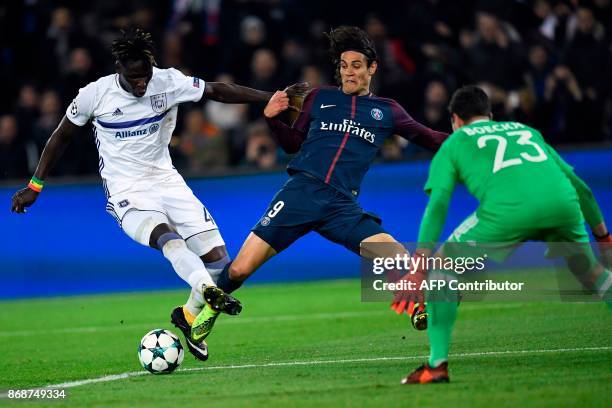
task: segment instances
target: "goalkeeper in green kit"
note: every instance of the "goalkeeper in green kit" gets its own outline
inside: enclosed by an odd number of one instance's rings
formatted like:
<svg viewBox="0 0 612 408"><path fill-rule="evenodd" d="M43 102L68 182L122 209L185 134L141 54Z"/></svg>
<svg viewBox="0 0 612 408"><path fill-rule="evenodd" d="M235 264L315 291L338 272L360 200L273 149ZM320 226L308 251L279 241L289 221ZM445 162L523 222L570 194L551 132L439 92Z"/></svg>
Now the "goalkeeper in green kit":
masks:
<svg viewBox="0 0 612 408"><path fill-rule="evenodd" d="M435 242L439 240L444 225L451 196L456 183L461 182L479 201L479 207L448 238L448 243L502 243L501 253L507 256L518 243L528 240L539 240L549 242L583 243L575 253L564 253L569 268L586 288L597 293L608 305L612 305L612 273L599 263L588 244L589 236L583 222L587 222L599 244L602 256L609 255L612 250L612 242L600 209L589 187L575 174L573 170L544 139L537 130L516 122L496 122L491 120L490 105L487 95L478 87L466 86L455 92L449 106L454 133L444 142L432 161L425 189L430 198L420 226L416 256L430 257ZM429 299L426 307L430 348L429 361L415 370L402 380L402 384L420 384L436 382L448 382L448 356L452 329L456 317L458 304L456 292L444 301ZM423 304L423 294L421 290L398 292L391 307L399 313L408 310L411 314L415 304ZM415 282L417 289L426 277L427 271L422 268L402 277L405 280Z"/></svg>

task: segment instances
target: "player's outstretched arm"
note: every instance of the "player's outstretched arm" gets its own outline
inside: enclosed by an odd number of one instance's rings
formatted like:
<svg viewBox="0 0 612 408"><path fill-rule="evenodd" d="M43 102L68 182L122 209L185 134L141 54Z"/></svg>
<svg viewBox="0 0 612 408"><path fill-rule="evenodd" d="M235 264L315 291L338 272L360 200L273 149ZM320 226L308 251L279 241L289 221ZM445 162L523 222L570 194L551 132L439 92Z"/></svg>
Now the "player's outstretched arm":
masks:
<svg viewBox="0 0 612 408"><path fill-rule="evenodd" d="M432 151L437 151L443 142L448 138L449 134L442 132L436 131L414 120L397 102L393 101L391 106L395 124L395 133L399 134L402 137L420 146Z"/></svg>
<svg viewBox="0 0 612 408"><path fill-rule="evenodd" d="M36 200L42 188L43 181L62 154L70 142L78 126L74 124L64 116L46 144L33 177L28 186L16 192L12 198L12 204L11 211L19 213L24 213L26 208L32 205Z"/></svg>
<svg viewBox="0 0 612 408"><path fill-rule="evenodd" d="M550 146L546 144L546 149L549 156L556 162L575 188L577 192L582 212L587 224L591 227L592 231L596 238L602 238L609 237L609 233L605 224L601 209L588 185L576 174L571 166L561 158L557 152Z"/></svg>
<svg viewBox="0 0 612 408"><path fill-rule="evenodd" d="M419 230L418 245L413 255L413 259L421 257L426 258L431 256L435 244L439 239L446 220L447 214L452 192L444 188L436 187L430 189L430 198L422 219ZM419 303L419 309L423 311L423 290L398 291L395 295L391 307L397 314L406 313L412 317L415 305ZM424 263L420 262L418 267L400 279L412 283L419 288L422 282L426 277L428 271L423 267Z"/></svg>
<svg viewBox="0 0 612 408"><path fill-rule="evenodd" d="M571 166L561 158L557 152L550 145L545 145L548 154L559 166L568 178L574 187L577 193L582 213L593 234L599 245L601 255L604 262L607 266L612 266L612 237L607 227L600 207L592 191L586 183L576 174Z"/></svg>
<svg viewBox="0 0 612 408"><path fill-rule="evenodd" d="M434 247L435 243L439 241L446 219L451 198L452 192L442 188L432 188L430 192L430 197L422 218L419 230L418 241L418 249L424 253L426 249L428 255Z"/></svg>
<svg viewBox="0 0 612 408"><path fill-rule="evenodd" d="M273 94L272 92L263 91L231 83L211 82L207 82L204 91L204 97L208 99L224 103L241 103L264 102L269 101ZM300 83L292 85L285 90L290 98L306 91L309 84L303 83Z"/></svg>
<svg viewBox="0 0 612 408"><path fill-rule="evenodd" d="M224 103L241 103L266 102L271 98L272 93L238 85L233 83L211 82L207 82L205 87L204 94L204 98Z"/></svg>

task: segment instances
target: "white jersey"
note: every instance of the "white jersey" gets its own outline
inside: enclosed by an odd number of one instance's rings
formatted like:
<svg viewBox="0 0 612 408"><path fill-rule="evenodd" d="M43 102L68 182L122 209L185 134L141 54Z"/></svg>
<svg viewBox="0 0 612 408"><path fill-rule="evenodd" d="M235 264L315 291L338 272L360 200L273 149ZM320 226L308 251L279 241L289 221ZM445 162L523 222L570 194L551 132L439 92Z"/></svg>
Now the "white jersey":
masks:
<svg viewBox="0 0 612 408"><path fill-rule="evenodd" d="M144 96L138 98L120 87L118 73L103 77L79 90L78 94L66 111L67 118L76 125L83 126L91 119L99 155L99 169L107 197L130 189L138 184L152 179L156 180L178 174L171 161L168 146L176 124L178 104L191 101L195 102L201 99L206 85L204 81L196 77L188 77L175 69L159 69L154 67L152 76Z"/></svg>

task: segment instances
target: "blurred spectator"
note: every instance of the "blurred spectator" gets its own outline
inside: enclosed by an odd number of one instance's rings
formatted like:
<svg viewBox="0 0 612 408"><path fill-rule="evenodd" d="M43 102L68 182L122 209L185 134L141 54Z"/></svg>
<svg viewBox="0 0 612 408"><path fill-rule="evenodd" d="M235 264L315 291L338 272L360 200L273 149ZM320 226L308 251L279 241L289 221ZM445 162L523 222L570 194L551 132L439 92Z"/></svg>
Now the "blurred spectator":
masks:
<svg viewBox="0 0 612 408"><path fill-rule="evenodd" d="M29 176L28 161L25 148L18 140L18 126L16 118L12 115L2 115L0 118L0 179L23 178Z"/></svg>
<svg viewBox="0 0 612 408"><path fill-rule="evenodd" d="M529 48L528 57L528 68L526 74L527 76L526 81L534 95L538 103L543 100L546 86L546 79L551 70L551 66L548 53L545 47L539 44L536 44Z"/></svg>
<svg viewBox="0 0 612 408"><path fill-rule="evenodd" d="M395 98L420 121L436 129L450 130L445 108L450 94L458 87L472 82L483 86L492 99L495 120L520 120L541 130L551 143L596 142L612 138L612 0L466 0L459 2L444 0L418 0L394 3L392 8L384 2L346 9L343 3L315 0L310 2L278 1L163 1L152 6L140 0L124 0L119 8L115 1L90 3L30 1L18 6L16 1L0 7L0 79L5 96L0 103L0 114L17 120L16 143L26 149L30 166L78 90L100 76L114 73L114 64L107 47L119 34L119 29L135 24L150 30L158 46L157 60L160 67L177 67L187 74L200 76L207 80L235 82L274 92L302 79L315 86L333 83L334 67L330 64L326 31L341 24L362 25L375 42L379 56L379 70L372 83L372 91L381 96ZM252 162L252 168L268 168L268 162L283 162L285 157L269 147L272 141L248 124L261 119L262 105L222 105L208 100L199 114L182 107L176 133L170 147L177 164L200 172ZM51 175L97 174L97 154L89 125L80 129ZM382 147L381 160L396 160L409 157L416 151L402 139L393 137ZM202 156L204 151L216 151L219 140L225 149L219 162ZM38 85L48 90L39 96Z"/></svg>
<svg viewBox="0 0 612 408"><path fill-rule="evenodd" d="M240 35L238 43L234 46L226 47L224 60L226 61L221 68L226 72L230 72L235 75L238 81L244 83L250 78L251 62L253 59L253 54L260 48L265 47L266 33L265 25L261 19L255 16L248 16L240 22Z"/></svg>
<svg viewBox="0 0 612 408"><path fill-rule="evenodd" d="M579 6L576 12L576 28L568 45L565 57L566 64L575 76L583 96L577 112L571 112L580 114L583 128L574 130L585 133L584 137L571 137L572 141L597 141L603 139L604 127L605 98L607 91L602 85L606 82L606 76L609 75L610 66L608 65L610 54L604 26L596 20L592 9L587 7ZM568 132L573 133L574 129L570 128Z"/></svg>
<svg viewBox="0 0 612 408"><path fill-rule="evenodd" d="M606 43L606 34L603 25L596 20L592 9L585 7L579 7L576 14L577 18L577 22L576 29L572 36L567 48L567 52L565 56L565 61L575 75L582 87L594 87L598 84L602 84L605 78L607 65L608 49L609 44ZM591 92L598 92L594 88Z"/></svg>
<svg viewBox="0 0 612 408"><path fill-rule="evenodd" d="M165 35L163 41L163 46L162 50L161 59L162 66L167 67L179 67L183 64L182 41L180 35L176 32L172 31L168 31Z"/></svg>
<svg viewBox="0 0 612 408"><path fill-rule="evenodd" d="M387 34L387 28L377 16L372 15L367 18L365 29L375 43L379 59L378 74L373 77L372 90L374 93L381 94L399 101L400 103L405 102L405 97L407 93L410 80L416 71L416 66L414 61L404 50L402 40L389 38Z"/></svg>
<svg viewBox="0 0 612 408"><path fill-rule="evenodd" d="M501 121L511 120L510 112L518 105L518 97L517 93L513 91L509 92L491 82L478 82L476 85L482 88L489 97L491 105L491 110L494 120Z"/></svg>
<svg viewBox="0 0 612 408"><path fill-rule="evenodd" d="M483 81L493 84L505 90L516 89L521 83L521 57L506 31L501 25L497 17L485 12L478 12L476 16L477 29L476 36L473 40L467 40L467 53L470 65L472 78L475 82Z"/></svg>
<svg viewBox="0 0 612 408"><path fill-rule="evenodd" d="M584 105L582 103L584 96L574 75L568 67L564 66L557 66L547 79L545 93L545 100L547 104L551 124L546 133L553 143L579 141L584 138L588 138L592 136L582 132L581 125L587 125L581 120L581 116Z"/></svg>
<svg viewBox="0 0 612 408"><path fill-rule="evenodd" d="M298 41L294 39L288 39L283 44L281 58L282 62L281 67L282 70L281 77L282 82L289 82L299 77L303 66L307 63L307 55L306 51Z"/></svg>
<svg viewBox="0 0 612 408"><path fill-rule="evenodd" d="M280 82L277 73L277 68L278 64L275 54L269 49L260 49L253 54L253 58L251 62L251 72L249 84L255 88L269 91L273 91L280 88Z"/></svg>
<svg viewBox="0 0 612 408"><path fill-rule="evenodd" d="M406 155L412 155L417 152L421 151L421 148L413 145L406 140L397 135L393 135L393 136L386 140L382 146L380 152L380 156L383 160L388 161L397 161L402 159Z"/></svg>
<svg viewBox="0 0 612 408"><path fill-rule="evenodd" d="M52 79L58 76L68 74L70 67L70 54L72 49L76 47L84 47L90 49L94 48L93 41L87 37L74 20L73 14L71 10L65 7L58 7L52 13L50 25L40 51L44 55L45 69L41 70L41 74L46 74L46 79Z"/></svg>
<svg viewBox="0 0 612 408"><path fill-rule="evenodd" d="M41 115L35 123L34 129L32 133L32 139L37 149L38 155L40 155L48 139L59 123L63 114L62 105L59 96L56 91L48 90L41 95L40 111Z"/></svg>
<svg viewBox="0 0 612 408"><path fill-rule="evenodd" d="M213 101L209 101L205 104L204 111L206 116L212 124L221 129L225 135L228 143L229 153L229 164L237 164L242 158L244 154L246 143L245 135L243 130L247 123L248 106L241 104L225 104ZM215 78L215 81L229 83L234 82L234 78L228 74L221 74Z"/></svg>
<svg viewBox="0 0 612 408"><path fill-rule="evenodd" d="M612 32L612 0L593 0L593 10L595 15L600 22L604 24L604 29L609 37Z"/></svg>
<svg viewBox="0 0 612 408"><path fill-rule="evenodd" d="M276 57L272 51L264 48L256 51L253 55L251 66L251 74L249 82L249 86L256 89L264 90L273 92L277 90L286 88L277 74L278 63ZM254 120L261 117L261 113L265 104L251 104L249 107L249 119Z"/></svg>
<svg viewBox="0 0 612 408"><path fill-rule="evenodd" d="M534 13L541 21L539 29L539 33L560 49L567 43L569 27L574 24L574 17L571 12L571 2L564 0L535 0L533 8Z"/></svg>
<svg viewBox="0 0 612 408"><path fill-rule="evenodd" d="M251 167L262 170L269 170L275 167L277 163L277 147L271 135L268 127L264 120L259 120L248 127L247 134L246 163Z"/></svg>
<svg viewBox="0 0 612 408"><path fill-rule="evenodd" d="M324 77L321 71L317 66L313 65L306 65L302 67L301 77L300 81L308 83L311 87L317 87L329 84L329 80Z"/></svg>
<svg viewBox="0 0 612 408"><path fill-rule="evenodd" d="M180 138L180 145L179 149L183 155L187 158L187 164L186 169L193 174L201 174L221 169L225 167L228 163L228 149L226 140L221 129L206 120L201 108L193 108L185 115L184 119L185 123L183 132Z"/></svg>
<svg viewBox="0 0 612 408"><path fill-rule="evenodd" d="M90 52L85 48L79 47L71 51L69 58L69 65L67 71L63 76L62 81L62 104L67 106L77 94L79 89L86 86L89 83L96 80L97 76L93 69L93 62Z"/></svg>
<svg viewBox="0 0 612 408"><path fill-rule="evenodd" d="M20 88L15 114L20 132L25 137L31 134L35 122L39 114L39 96L38 92L33 84L25 84Z"/></svg>
<svg viewBox="0 0 612 408"><path fill-rule="evenodd" d="M447 108L450 98L447 87L442 81L434 80L428 84L426 88L422 114L418 116L420 121L427 126L439 131L452 132L452 129L450 123L450 119Z"/></svg>

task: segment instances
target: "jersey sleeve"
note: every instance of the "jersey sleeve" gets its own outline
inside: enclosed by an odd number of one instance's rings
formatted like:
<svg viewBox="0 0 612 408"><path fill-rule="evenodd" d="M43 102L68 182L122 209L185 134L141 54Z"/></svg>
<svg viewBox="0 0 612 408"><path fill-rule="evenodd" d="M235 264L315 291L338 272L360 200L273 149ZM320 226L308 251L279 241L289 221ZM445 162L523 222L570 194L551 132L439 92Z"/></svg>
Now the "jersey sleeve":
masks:
<svg viewBox="0 0 612 408"><path fill-rule="evenodd" d="M307 133L310 125L311 117L311 113L313 105L314 100L320 89L321 88L313 88L304 99L300 113L298 117L295 121L292 127L298 131L303 133Z"/></svg>
<svg viewBox="0 0 612 408"><path fill-rule="evenodd" d="M178 70L173 68L167 70L173 85L174 93L174 103L179 104L185 102L197 102L202 98L206 84L205 81L197 77L188 77Z"/></svg>
<svg viewBox="0 0 612 408"><path fill-rule="evenodd" d="M431 192L428 204L425 211L420 224L418 238L418 248L426 248L433 249L435 245L439 240L445 223L452 194L452 192L442 189L437 189Z"/></svg>
<svg viewBox="0 0 612 408"><path fill-rule="evenodd" d="M299 115L292 126L290 127L285 124L277 118L265 118L276 140L285 152L292 154L297 152L300 148L307 135L310 121L313 102L319 88L314 88L309 92L304 101Z"/></svg>
<svg viewBox="0 0 612 408"><path fill-rule="evenodd" d="M402 137L429 150L437 151L448 136L448 134L444 132L435 131L413 119L394 99L391 103L391 109L393 114L394 124L394 133L398 134Z"/></svg>
<svg viewBox="0 0 612 408"><path fill-rule="evenodd" d="M95 83L91 83L80 89L78 94L67 108L66 113L66 117L74 124L78 126L84 126L90 119L93 115L96 99L97 92Z"/></svg>
<svg viewBox="0 0 612 408"><path fill-rule="evenodd" d="M428 179L425 185L424 189L429 195L432 189L443 189L449 191L453 191L458 178L457 174L457 170L452 159L452 145L450 141L444 143L440 149L433 158L430 166Z"/></svg>

